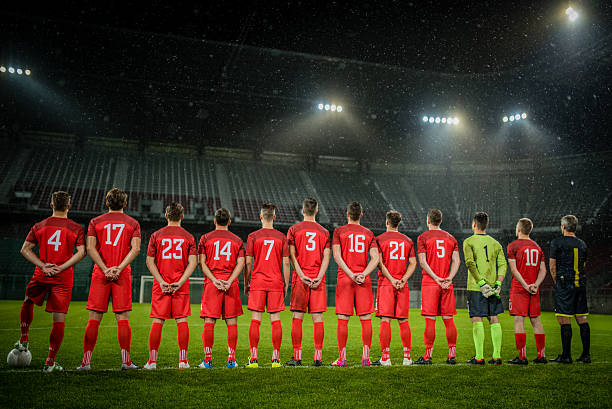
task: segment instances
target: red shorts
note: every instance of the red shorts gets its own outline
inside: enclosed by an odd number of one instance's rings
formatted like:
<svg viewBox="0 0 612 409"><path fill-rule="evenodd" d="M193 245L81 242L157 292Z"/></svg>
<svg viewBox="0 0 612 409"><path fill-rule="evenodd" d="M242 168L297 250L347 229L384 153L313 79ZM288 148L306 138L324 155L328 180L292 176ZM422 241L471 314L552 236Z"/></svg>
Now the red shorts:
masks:
<svg viewBox="0 0 612 409"><path fill-rule="evenodd" d="M451 286L448 290L444 290L438 285L426 285L421 287L421 316L449 316L456 315L456 305L453 286Z"/></svg>
<svg viewBox="0 0 612 409"><path fill-rule="evenodd" d="M266 311L269 313L279 312L285 310L284 300L285 296L283 291L250 290L248 298L248 309L252 311L258 311L262 312Z"/></svg>
<svg viewBox="0 0 612 409"><path fill-rule="evenodd" d="M168 295L161 293L153 292L152 296L150 318L167 319L177 319L187 317L191 315L190 294L188 293Z"/></svg>
<svg viewBox="0 0 612 409"><path fill-rule="evenodd" d="M86 309L98 312L107 312L108 308L109 297L112 295L113 312L132 311L132 300L131 277L131 273L125 270L121 272L119 277L115 282L108 281L102 272L94 270L92 277Z"/></svg>
<svg viewBox="0 0 612 409"><path fill-rule="evenodd" d="M377 287L376 308L376 317L388 317L398 319L405 319L409 318L409 311L410 305L409 300L410 292L407 285L401 290L397 290L391 285L381 285Z"/></svg>
<svg viewBox="0 0 612 409"><path fill-rule="evenodd" d="M319 313L327 311L327 297L326 284L323 280L316 289L312 289L305 284L299 277L294 276L292 280L290 310L292 311L296 311L312 313Z"/></svg>
<svg viewBox="0 0 612 409"><path fill-rule="evenodd" d="M33 276L26 289L25 295L33 302L40 307L43 303L46 295L49 294L47 301L45 311L50 312L67 313L71 298L72 288L72 284L68 284L60 282L50 282L46 280L40 280Z"/></svg>
<svg viewBox="0 0 612 409"><path fill-rule="evenodd" d="M218 319L222 318L225 319L234 318L243 314L242 304L241 303L239 286L237 281L234 281L230 287L226 292L218 290L210 280L206 280L202 296L200 317L203 318L208 317Z"/></svg>
<svg viewBox="0 0 612 409"><path fill-rule="evenodd" d="M353 315L353 307L357 316L359 316L374 313L374 303L371 282L366 283L359 285L352 281L338 281L336 292L336 315Z"/></svg>
<svg viewBox="0 0 612 409"><path fill-rule="evenodd" d="M532 295L523 288L511 287L510 293L509 310L510 315L512 315L535 318L541 315L540 304L540 296L539 292L534 295Z"/></svg>

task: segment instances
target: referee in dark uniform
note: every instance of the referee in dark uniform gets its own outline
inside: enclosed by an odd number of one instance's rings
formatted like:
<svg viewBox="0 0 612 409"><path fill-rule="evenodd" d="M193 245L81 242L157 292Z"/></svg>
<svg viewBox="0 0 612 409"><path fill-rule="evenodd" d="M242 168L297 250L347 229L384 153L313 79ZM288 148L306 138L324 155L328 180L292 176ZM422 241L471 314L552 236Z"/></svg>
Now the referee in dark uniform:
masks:
<svg viewBox="0 0 612 409"><path fill-rule="evenodd" d="M588 312L586 286L586 279L584 272L587 254L587 247L584 241L576 237L576 231L578 223L577 217L573 215L566 215L561 220L561 228L563 235L554 239L550 245L550 270L555 286L555 310L558 321L561 327L561 336L563 353L550 362L572 364L571 349L571 341L572 335L571 318L575 317L580 329L580 334L583 346L583 352L576 362L590 363L590 329L587 318Z"/></svg>

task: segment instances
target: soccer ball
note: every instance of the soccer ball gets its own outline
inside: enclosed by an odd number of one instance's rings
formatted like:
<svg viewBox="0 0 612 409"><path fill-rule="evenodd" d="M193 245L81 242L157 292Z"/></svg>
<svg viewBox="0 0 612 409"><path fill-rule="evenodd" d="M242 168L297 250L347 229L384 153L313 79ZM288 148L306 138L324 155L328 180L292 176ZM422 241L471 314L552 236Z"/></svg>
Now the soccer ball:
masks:
<svg viewBox="0 0 612 409"><path fill-rule="evenodd" d="M14 349L9 352L7 359L7 363L9 367L14 368L21 368L29 366L32 358L31 354L29 350L24 350Z"/></svg>

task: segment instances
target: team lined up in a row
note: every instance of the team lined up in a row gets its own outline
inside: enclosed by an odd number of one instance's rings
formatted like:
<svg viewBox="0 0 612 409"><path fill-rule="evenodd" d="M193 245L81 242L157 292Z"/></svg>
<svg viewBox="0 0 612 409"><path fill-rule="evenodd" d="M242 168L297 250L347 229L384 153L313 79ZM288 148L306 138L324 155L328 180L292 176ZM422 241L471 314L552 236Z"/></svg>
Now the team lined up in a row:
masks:
<svg viewBox="0 0 612 409"><path fill-rule="evenodd" d="M149 359L143 368L155 370L163 325L165 319L175 319L178 327L179 368L189 368L187 356L189 333L187 319L190 314L189 278L199 264L206 277L200 315L205 321L202 337L204 356L200 368L211 368L215 320L222 318L227 322L228 368L236 368L237 317L243 314L238 283L239 274L244 270L245 292L252 315L249 331L250 355L247 367L258 368L259 329L263 311L270 313L272 328L272 367L280 367L280 348L282 340L280 317L289 283L291 265L293 269L291 294L293 358L286 365L301 366L302 324L304 313L311 312L314 323L314 366L321 366L324 334L323 315L327 308L325 274L332 254L339 268L336 293L337 335L339 358L330 365L345 367L349 317L355 313L359 316L362 328L362 365L390 365L390 319L398 319L404 354L403 365L411 365L411 336L409 322L409 292L407 281L415 270L417 261L412 240L397 230L401 222L401 214L392 210L386 214L387 231L377 237L360 224L363 208L355 201L347 207L347 224L336 229L330 242L329 232L315 221L318 208L315 199L305 199L302 210L304 221L292 226L286 236L273 228L276 206L264 203L260 213L262 228L249 235L245 251L241 238L228 231L231 220L228 210L218 209L214 217L215 230L201 237L198 252L194 237L180 226L184 213L181 204L173 203L166 208L167 226L153 233L149 241L146 264L154 279L151 307L152 326L149 336ZM118 324L118 336L122 358L122 369L136 369L130 358L131 331L128 320L131 303L131 284L130 265L140 250L140 228L137 221L123 213L128 196L120 189L111 189L105 199L110 211L90 221L87 236L87 251L95 263L87 306L90 314L84 338L83 361L77 369L88 371L100 324L111 296ZM65 192L55 192L52 197L53 216L33 226L25 242L21 253L36 266L34 275L26 290L26 297L21 310L21 337L15 347L26 350L34 303L41 306L48 293L46 310L54 314L45 371L62 370L54 360L63 338L64 324L72 290L73 266L85 256L84 235L81 227L67 218L71 197ZM443 316L449 349L447 363L454 364L457 332L452 318L456 313L452 281L460 265L457 243L453 236L440 229L443 213L433 208L427 215L428 230L417 241L419 262L423 270L421 314L426 317L425 354L414 363L430 365L435 334L435 317ZM501 364L501 329L497 316L503 309L499 296L506 268L502 246L485 232L488 222L487 213L477 213L473 225L475 235L465 240L463 248L468 271L468 307L472 319L476 355L469 363L484 364L483 348L484 336L482 317L489 317L494 350L490 363ZM518 239L507 248L514 277L511 292L511 314L515 315L516 342L519 355L512 363L526 364L523 317L529 316L534 326L538 357L535 362L544 362L544 332L539 319L539 287L546 272L541 249L528 238L532 225L528 219L521 219L517 226ZM372 363L369 356L372 339L371 314L374 310L381 319L380 333L381 359ZM377 268L379 277L375 309L370 274ZM582 310L570 312L585 318ZM564 306L576 309L575 301ZM37 244L39 255L32 251Z"/></svg>

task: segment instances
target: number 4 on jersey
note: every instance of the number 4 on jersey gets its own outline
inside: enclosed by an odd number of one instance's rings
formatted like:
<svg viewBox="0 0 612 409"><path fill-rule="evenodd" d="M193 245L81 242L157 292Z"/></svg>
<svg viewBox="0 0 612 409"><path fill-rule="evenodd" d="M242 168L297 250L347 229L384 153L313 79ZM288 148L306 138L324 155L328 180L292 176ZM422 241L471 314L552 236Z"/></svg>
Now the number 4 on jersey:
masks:
<svg viewBox="0 0 612 409"><path fill-rule="evenodd" d="M56 230L53 235L48 239L47 244L54 246L54 251L58 251L59 250L59 246L62 244L60 240L61 236L61 230Z"/></svg>

